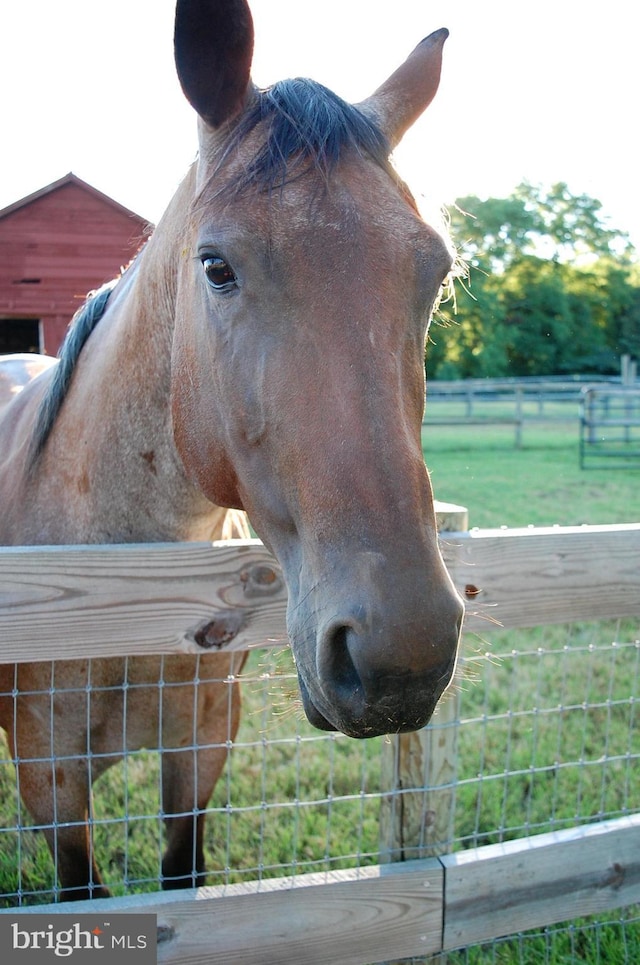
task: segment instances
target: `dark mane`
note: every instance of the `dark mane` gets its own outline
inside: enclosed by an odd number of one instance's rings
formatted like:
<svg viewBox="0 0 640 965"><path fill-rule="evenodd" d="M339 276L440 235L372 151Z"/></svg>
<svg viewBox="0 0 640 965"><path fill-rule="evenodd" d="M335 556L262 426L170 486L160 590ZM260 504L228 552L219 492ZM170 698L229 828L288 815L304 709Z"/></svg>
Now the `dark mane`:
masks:
<svg viewBox="0 0 640 965"><path fill-rule="evenodd" d="M78 358L89 336L103 315L109 298L116 283L115 279L89 295L83 306L75 314L59 352L59 362L53 371L53 377L40 404L30 445L29 466L33 467L43 450L66 396Z"/></svg>
<svg viewBox="0 0 640 965"><path fill-rule="evenodd" d="M386 137L371 119L356 107L346 102L321 84L304 78L280 81L272 87L257 93L255 101L241 118L224 153L221 164L234 154L238 146L257 125L265 124L266 137L263 145L233 185L239 192L255 185L260 190L273 190L303 175L310 163L325 179L343 154L344 150L350 148L372 159L391 174L393 170L389 161L390 148Z"/></svg>

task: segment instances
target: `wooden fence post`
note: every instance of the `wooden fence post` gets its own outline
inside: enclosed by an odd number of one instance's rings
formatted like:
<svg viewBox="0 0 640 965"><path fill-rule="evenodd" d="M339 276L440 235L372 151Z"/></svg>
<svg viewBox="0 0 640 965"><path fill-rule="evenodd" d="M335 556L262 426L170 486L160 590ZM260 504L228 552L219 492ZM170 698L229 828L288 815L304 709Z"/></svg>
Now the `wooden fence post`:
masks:
<svg viewBox="0 0 640 965"><path fill-rule="evenodd" d="M418 732L389 736L382 747L381 787L390 791L381 801L380 826L380 863L438 856L449 852L453 837L457 770L457 722L459 715L459 692L453 688L441 701L430 725ZM451 504L435 503L439 533L468 531L468 513L465 508ZM444 955L433 960L444 963Z"/></svg>
<svg viewBox="0 0 640 965"><path fill-rule="evenodd" d="M521 386L518 386L516 390L516 410L515 417L516 421L515 438L515 448L520 449L522 445L523 407L523 390Z"/></svg>
<svg viewBox="0 0 640 965"><path fill-rule="evenodd" d="M389 795L382 798L380 820L381 850L381 862L398 861L437 856L448 853L453 838L457 768L457 722L459 715L459 692L451 690L442 700L430 725L417 732L390 736L383 745L382 768L382 787L389 790Z"/></svg>

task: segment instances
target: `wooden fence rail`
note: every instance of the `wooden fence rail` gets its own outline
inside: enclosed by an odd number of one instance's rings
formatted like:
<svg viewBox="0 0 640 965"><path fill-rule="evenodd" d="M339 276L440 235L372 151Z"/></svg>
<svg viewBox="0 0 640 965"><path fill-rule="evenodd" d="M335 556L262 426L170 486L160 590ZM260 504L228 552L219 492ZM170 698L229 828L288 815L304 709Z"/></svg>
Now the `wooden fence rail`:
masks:
<svg viewBox="0 0 640 965"><path fill-rule="evenodd" d="M541 378L534 377L510 378L472 378L456 380L429 379L427 391L428 398L436 403L442 401L456 401L464 404L466 415L473 416L476 405L485 402L498 401L535 403L538 415L543 415L546 404L562 402L578 405L583 387L597 385L605 389L609 387L613 389L622 385L637 386L637 370L627 367L620 377L583 377L565 378L561 377Z"/></svg>
<svg viewBox="0 0 640 965"><path fill-rule="evenodd" d="M80 659L88 657L204 652L195 640L199 629L217 619L222 627L234 613L234 650L285 642L286 592L276 562L259 541L232 541L216 543L140 544L0 549L0 661L22 662L58 658Z"/></svg>
<svg viewBox="0 0 640 965"><path fill-rule="evenodd" d="M493 426L508 426L514 428L514 447L522 447L524 429L527 424L579 420L584 389L590 387L601 393L621 391L621 379L605 378L595 383L582 379L524 379L468 379L452 381L431 380L428 384L426 409L423 424L425 428L448 426L472 427ZM627 379L623 369L623 380L628 391L638 390L635 369L627 367Z"/></svg>
<svg viewBox="0 0 640 965"><path fill-rule="evenodd" d="M156 894L73 904L74 912L153 912L159 917L159 962L206 963L369 963L398 957L422 956L565 919L640 902L640 814L584 827L444 856L368 868L173 894ZM140 654L200 651L201 627L218 626L226 648L243 649L284 641L286 596L277 565L259 542L245 541L231 543L21 548L0 549L0 659L4 662ZM490 633L492 629L640 615L640 524L614 526L456 532L443 534L442 546L452 577L467 605L466 632ZM451 758L451 746L438 749L434 730L428 728L416 735L400 735L392 746L395 760L429 756L431 773ZM69 906L53 905L21 909L19 914L67 912ZM385 834L405 840L409 826L395 827L387 814Z"/></svg>
<svg viewBox="0 0 640 965"><path fill-rule="evenodd" d="M234 637L224 647L238 651L285 641L286 593L277 564L258 540L213 543L145 544L63 547L0 547L0 662L14 662L98 656L148 655L152 653L203 652L195 640L199 628L219 619L222 629L231 612L239 616L233 623ZM622 617L637 615L640 597L640 523L627 525L483 530L443 534L442 547L449 571L467 606L466 630L484 633L496 626L525 627L582 620Z"/></svg>
<svg viewBox="0 0 640 965"><path fill-rule="evenodd" d="M640 814L624 818L430 859L321 874L311 874L194 891L153 894L73 903L73 912L105 915L155 913L158 921L158 962L185 965L307 965L363 965L386 960L435 954L528 929L640 903ZM56 914L69 911L68 904L23 908L20 913ZM0 913L17 915L15 910Z"/></svg>

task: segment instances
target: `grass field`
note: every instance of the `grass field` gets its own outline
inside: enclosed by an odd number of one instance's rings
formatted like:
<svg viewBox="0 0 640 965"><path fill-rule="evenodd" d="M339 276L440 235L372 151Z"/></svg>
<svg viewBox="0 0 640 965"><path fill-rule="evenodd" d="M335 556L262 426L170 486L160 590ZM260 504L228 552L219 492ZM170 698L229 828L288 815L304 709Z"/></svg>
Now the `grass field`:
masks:
<svg viewBox="0 0 640 965"><path fill-rule="evenodd" d="M640 770L637 710L640 652L633 643L640 635L637 621L495 633L466 640L467 673L460 683L459 782L455 828L456 847L469 847L622 814L640 806ZM376 863L380 860L379 822L382 738L363 743L311 730L300 714L290 654L267 651L251 654L246 673L244 719L226 774L214 792L206 834L210 884ZM509 427L428 427L423 430L424 447L437 498L467 506L472 527L631 522L640 520L640 470L580 471L575 422L525 426L523 448L516 450ZM158 795L160 768L157 754L143 752L115 768L97 785L95 845L99 863L115 893L156 890L163 837ZM575 962L621 965L640 962L640 921L623 926L615 922L575 923L449 955L449 965L564 965ZM52 900L53 867L40 833L15 830L28 824L28 816L20 810L12 765L0 769L0 847L0 890L5 904L16 904L18 891L27 903Z"/></svg>
<svg viewBox="0 0 640 965"><path fill-rule="evenodd" d="M576 420L565 422L531 423L524 426L522 448L515 449L513 428L508 426L423 426L423 448L437 499L466 506L469 510L469 525L482 528L502 526L608 524L640 521L640 460L637 468L580 469L578 429Z"/></svg>

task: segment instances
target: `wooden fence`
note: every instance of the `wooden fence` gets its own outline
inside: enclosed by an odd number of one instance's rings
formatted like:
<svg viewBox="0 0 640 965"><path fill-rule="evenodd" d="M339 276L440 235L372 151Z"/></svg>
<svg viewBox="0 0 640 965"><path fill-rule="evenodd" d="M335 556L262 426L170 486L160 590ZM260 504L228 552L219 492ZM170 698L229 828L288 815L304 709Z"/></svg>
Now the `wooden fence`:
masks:
<svg viewBox="0 0 640 965"><path fill-rule="evenodd" d="M159 919L159 962L204 963L366 963L433 954L529 928L640 902L640 815L440 856L436 838L445 841L451 794L441 775L455 772L455 747L445 739L446 727L397 737L391 742L393 783L402 785L403 769L425 760L439 790L429 803L435 814L432 856L405 862L197 890L100 900L100 913L155 913ZM199 651L196 631L203 621L226 620L230 611L240 612L240 629L229 647L237 649L281 643L285 637L285 592L276 563L258 541L228 543L27 548L0 550L0 659L22 661L86 657ZM640 524L620 526L450 532L443 534L443 550L453 579L467 603L466 630L488 633L492 626L519 627L640 615ZM415 814L398 807L381 815L388 840L409 842L415 833ZM68 905L37 906L20 910L20 914L69 911ZM448 507L448 529L460 527L464 514ZM73 912L96 911L96 903L79 902Z"/></svg>
<svg viewBox="0 0 640 965"><path fill-rule="evenodd" d="M452 381L437 380L429 381L427 388L427 405L423 425L428 426L501 426L514 427L514 447L521 448L525 426L529 424L579 419L583 389L594 384L584 379L505 378L501 379L468 379ZM620 386L620 379L603 379L596 387L604 391L609 389L615 392ZM623 371L623 377L634 380L628 382L629 387L637 386L635 370L628 364Z"/></svg>
<svg viewBox="0 0 640 965"><path fill-rule="evenodd" d="M619 377L608 376L538 377L470 378L454 380L429 379L427 389L428 397L434 401L457 400L464 403L466 416L475 415L475 406L484 401L512 401L517 399L536 404L533 410L537 415L544 416L546 405L554 403L564 403L577 406L583 388L595 385L605 388L615 388L624 385L630 387L637 386L637 368L631 360L626 360Z"/></svg>
<svg viewBox="0 0 640 965"><path fill-rule="evenodd" d="M589 386L583 389L581 395L580 430L580 468L600 468L605 464L614 464L622 468L640 467L640 388L625 387Z"/></svg>

